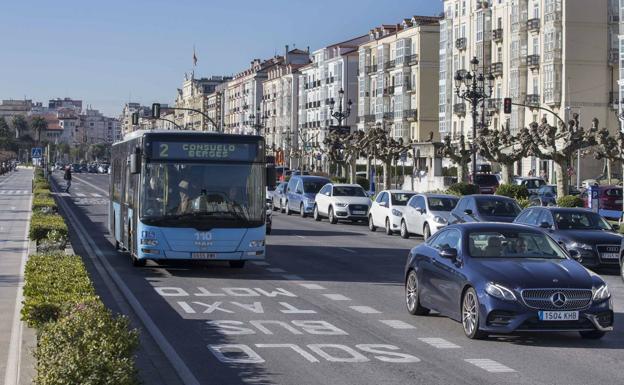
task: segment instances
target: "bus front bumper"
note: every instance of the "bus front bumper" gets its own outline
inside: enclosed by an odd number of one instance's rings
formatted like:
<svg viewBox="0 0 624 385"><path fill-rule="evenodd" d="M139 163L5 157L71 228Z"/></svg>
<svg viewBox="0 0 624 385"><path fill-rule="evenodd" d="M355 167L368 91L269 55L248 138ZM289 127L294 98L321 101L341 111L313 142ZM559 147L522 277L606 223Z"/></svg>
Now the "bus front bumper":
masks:
<svg viewBox="0 0 624 385"><path fill-rule="evenodd" d="M265 250L248 251L242 252L241 251L228 253L222 252L188 252L172 251L144 248L140 248L138 259L165 260L210 260L221 261L244 260L261 260L265 259Z"/></svg>

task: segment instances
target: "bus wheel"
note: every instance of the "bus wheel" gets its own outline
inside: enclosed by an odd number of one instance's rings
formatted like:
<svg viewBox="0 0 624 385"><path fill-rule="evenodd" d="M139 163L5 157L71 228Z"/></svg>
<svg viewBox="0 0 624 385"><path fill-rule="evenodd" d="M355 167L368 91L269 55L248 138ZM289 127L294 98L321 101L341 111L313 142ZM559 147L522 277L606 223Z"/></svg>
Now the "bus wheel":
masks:
<svg viewBox="0 0 624 385"><path fill-rule="evenodd" d="M243 260L232 260L234 261L229 261L229 264L231 268L243 268L245 264L245 261Z"/></svg>
<svg viewBox="0 0 624 385"><path fill-rule="evenodd" d="M134 256L134 255L131 257L132 261L132 265L135 267L142 267L146 266L147 259L139 259Z"/></svg>
<svg viewBox="0 0 624 385"><path fill-rule="evenodd" d="M115 250L118 251L120 250L120 245L119 241L115 240Z"/></svg>

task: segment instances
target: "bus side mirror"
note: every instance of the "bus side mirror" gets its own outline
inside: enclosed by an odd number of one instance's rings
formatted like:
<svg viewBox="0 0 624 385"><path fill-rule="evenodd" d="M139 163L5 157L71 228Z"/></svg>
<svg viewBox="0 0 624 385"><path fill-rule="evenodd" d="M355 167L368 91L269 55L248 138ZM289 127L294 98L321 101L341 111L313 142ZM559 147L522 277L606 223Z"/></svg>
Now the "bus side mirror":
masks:
<svg viewBox="0 0 624 385"><path fill-rule="evenodd" d="M139 148L136 148L134 152L130 156L130 173L133 174L138 174L140 173L141 165L141 157Z"/></svg>
<svg viewBox="0 0 624 385"><path fill-rule="evenodd" d="M275 188L276 183L277 179L277 172L274 165L267 165L266 170L266 184L271 190Z"/></svg>

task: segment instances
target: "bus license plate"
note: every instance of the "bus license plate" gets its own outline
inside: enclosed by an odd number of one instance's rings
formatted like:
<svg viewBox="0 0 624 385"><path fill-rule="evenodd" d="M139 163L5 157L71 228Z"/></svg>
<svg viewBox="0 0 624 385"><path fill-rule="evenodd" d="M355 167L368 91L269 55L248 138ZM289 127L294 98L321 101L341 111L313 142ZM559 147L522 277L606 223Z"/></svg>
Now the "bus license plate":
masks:
<svg viewBox="0 0 624 385"><path fill-rule="evenodd" d="M216 255L215 253L209 253L201 252L199 253L192 253L191 256L192 259L213 259L217 256Z"/></svg>
<svg viewBox="0 0 624 385"><path fill-rule="evenodd" d="M538 311L540 321L577 321L579 318L579 311Z"/></svg>

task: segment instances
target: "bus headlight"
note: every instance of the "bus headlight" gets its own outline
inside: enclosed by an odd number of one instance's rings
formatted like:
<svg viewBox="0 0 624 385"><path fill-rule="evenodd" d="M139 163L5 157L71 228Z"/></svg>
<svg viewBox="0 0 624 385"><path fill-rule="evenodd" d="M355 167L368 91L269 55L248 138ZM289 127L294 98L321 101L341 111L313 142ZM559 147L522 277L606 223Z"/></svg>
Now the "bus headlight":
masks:
<svg viewBox="0 0 624 385"><path fill-rule="evenodd" d="M251 240L249 244L249 248L255 248L264 247L265 243L265 241L263 240Z"/></svg>
<svg viewBox="0 0 624 385"><path fill-rule="evenodd" d="M158 240L154 239L141 239L140 242L141 245L154 246L158 246L159 243Z"/></svg>
<svg viewBox="0 0 624 385"><path fill-rule="evenodd" d="M155 239L156 237L155 232L153 231L142 231L142 233L141 238L150 239Z"/></svg>

